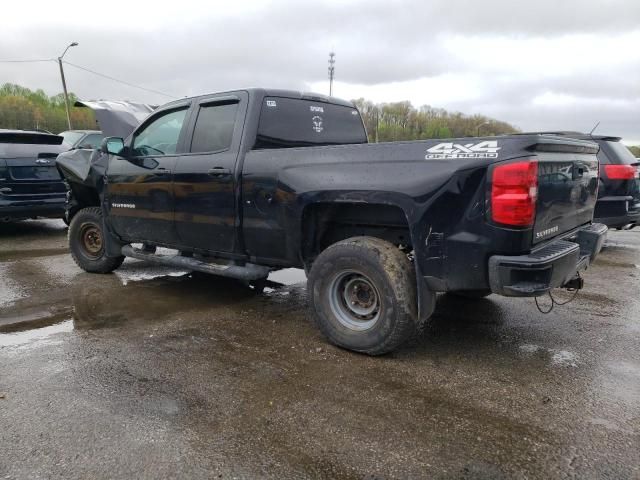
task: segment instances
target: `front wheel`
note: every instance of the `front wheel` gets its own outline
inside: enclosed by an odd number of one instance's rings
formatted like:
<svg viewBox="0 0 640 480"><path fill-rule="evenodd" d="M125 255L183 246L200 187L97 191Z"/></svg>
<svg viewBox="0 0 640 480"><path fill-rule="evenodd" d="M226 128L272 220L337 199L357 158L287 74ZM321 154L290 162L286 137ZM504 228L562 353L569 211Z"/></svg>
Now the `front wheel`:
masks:
<svg viewBox="0 0 640 480"><path fill-rule="evenodd" d="M68 232L68 236L70 251L73 259L78 266L87 272L98 273L109 273L118 268L124 261L125 256L109 257L106 254L101 208L96 207L91 207L80 210L73 218L70 224Z"/></svg>
<svg viewBox="0 0 640 480"><path fill-rule="evenodd" d="M390 352L407 340L416 331L417 317L416 282L413 266L405 254L395 246L381 239L370 237L355 237L334 244L321 253L314 262L309 274L308 286L317 325L330 342L348 349L372 355L378 355Z"/></svg>

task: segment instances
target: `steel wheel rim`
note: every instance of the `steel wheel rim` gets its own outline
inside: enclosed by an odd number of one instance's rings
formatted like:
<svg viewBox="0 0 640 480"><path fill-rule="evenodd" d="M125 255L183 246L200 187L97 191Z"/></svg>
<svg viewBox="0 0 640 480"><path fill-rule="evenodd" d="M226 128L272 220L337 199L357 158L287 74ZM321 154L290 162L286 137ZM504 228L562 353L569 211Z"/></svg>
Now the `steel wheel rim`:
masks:
<svg viewBox="0 0 640 480"><path fill-rule="evenodd" d="M86 255L92 258L99 258L103 249L103 242L101 229L96 224L84 224L80 231L80 239L83 250Z"/></svg>
<svg viewBox="0 0 640 480"><path fill-rule="evenodd" d="M381 304L379 292L371 280L360 272L350 270L339 272L330 280L329 293L329 301L332 312L340 324L351 330L362 331L372 328L380 318Z"/></svg>

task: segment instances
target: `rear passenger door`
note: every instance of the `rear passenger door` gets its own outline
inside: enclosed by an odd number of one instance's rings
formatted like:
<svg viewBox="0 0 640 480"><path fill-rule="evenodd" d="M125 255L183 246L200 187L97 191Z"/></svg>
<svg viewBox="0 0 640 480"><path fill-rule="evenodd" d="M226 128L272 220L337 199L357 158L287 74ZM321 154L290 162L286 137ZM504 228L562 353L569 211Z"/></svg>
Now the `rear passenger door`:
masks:
<svg viewBox="0 0 640 480"><path fill-rule="evenodd" d="M247 96L246 92L239 92L232 95L218 95L202 98L193 108L186 148L186 152L177 160L174 175L175 221L178 235L182 245L212 252L231 253L236 250L238 224L236 202L236 166L242 133L243 120L246 112Z"/></svg>

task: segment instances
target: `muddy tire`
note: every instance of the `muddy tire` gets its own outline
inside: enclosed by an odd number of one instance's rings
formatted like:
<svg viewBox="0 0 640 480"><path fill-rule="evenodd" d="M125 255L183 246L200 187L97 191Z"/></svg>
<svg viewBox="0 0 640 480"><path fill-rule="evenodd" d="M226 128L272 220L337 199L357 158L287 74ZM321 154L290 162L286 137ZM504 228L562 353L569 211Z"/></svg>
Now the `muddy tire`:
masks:
<svg viewBox="0 0 640 480"><path fill-rule="evenodd" d="M332 245L322 252L314 262L308 276L308 287L313 314L319 328L331 343L341 347L371 355L381 355L394 350L416 332L417 315L416 282L413 266L405 254L392 244L380 239L371 237L354 237Z"/></svg>
<svg viewBox="0 0 640 480"><path fill-rule="evenodd" d="M68 238L71 255L76 264L85 271L93 273L109 273L118 268L124 261L125 256L111 257L106 257L104 232L102 230L102 216L101 209L97 207L83 208L73 217L68 230Z"/></svg>
<svg viewBox="0 0 640 480"><path fill-rule="evenodd" d="M486 297L492 294L492 291L489 289L481 289L477 290L473 290L455 291L449 292L446 294L469 299L481 299Z"/></svg>

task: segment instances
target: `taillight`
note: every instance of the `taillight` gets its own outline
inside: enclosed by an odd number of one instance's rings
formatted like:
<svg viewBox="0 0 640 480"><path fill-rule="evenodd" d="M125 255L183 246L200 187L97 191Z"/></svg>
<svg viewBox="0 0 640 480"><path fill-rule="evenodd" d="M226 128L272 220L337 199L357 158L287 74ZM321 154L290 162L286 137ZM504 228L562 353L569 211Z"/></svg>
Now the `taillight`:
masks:
<svg viewBox="0 0 640 480"><path fill-rule="evenodd" d="M638 178L638 171L636 167L631 165L619 164L613 165L604 165L604 170L607 177L612 180L629 180L633 179Z"/></svg>
<svg viewBox="0 0 640 480"><path fill-rule="evenodd" d="M538 161L521 161L494 166L492 171L491 190L491 215L494 222L507 225L518 226L530 226L534 224L538 186Z"/></svg>

